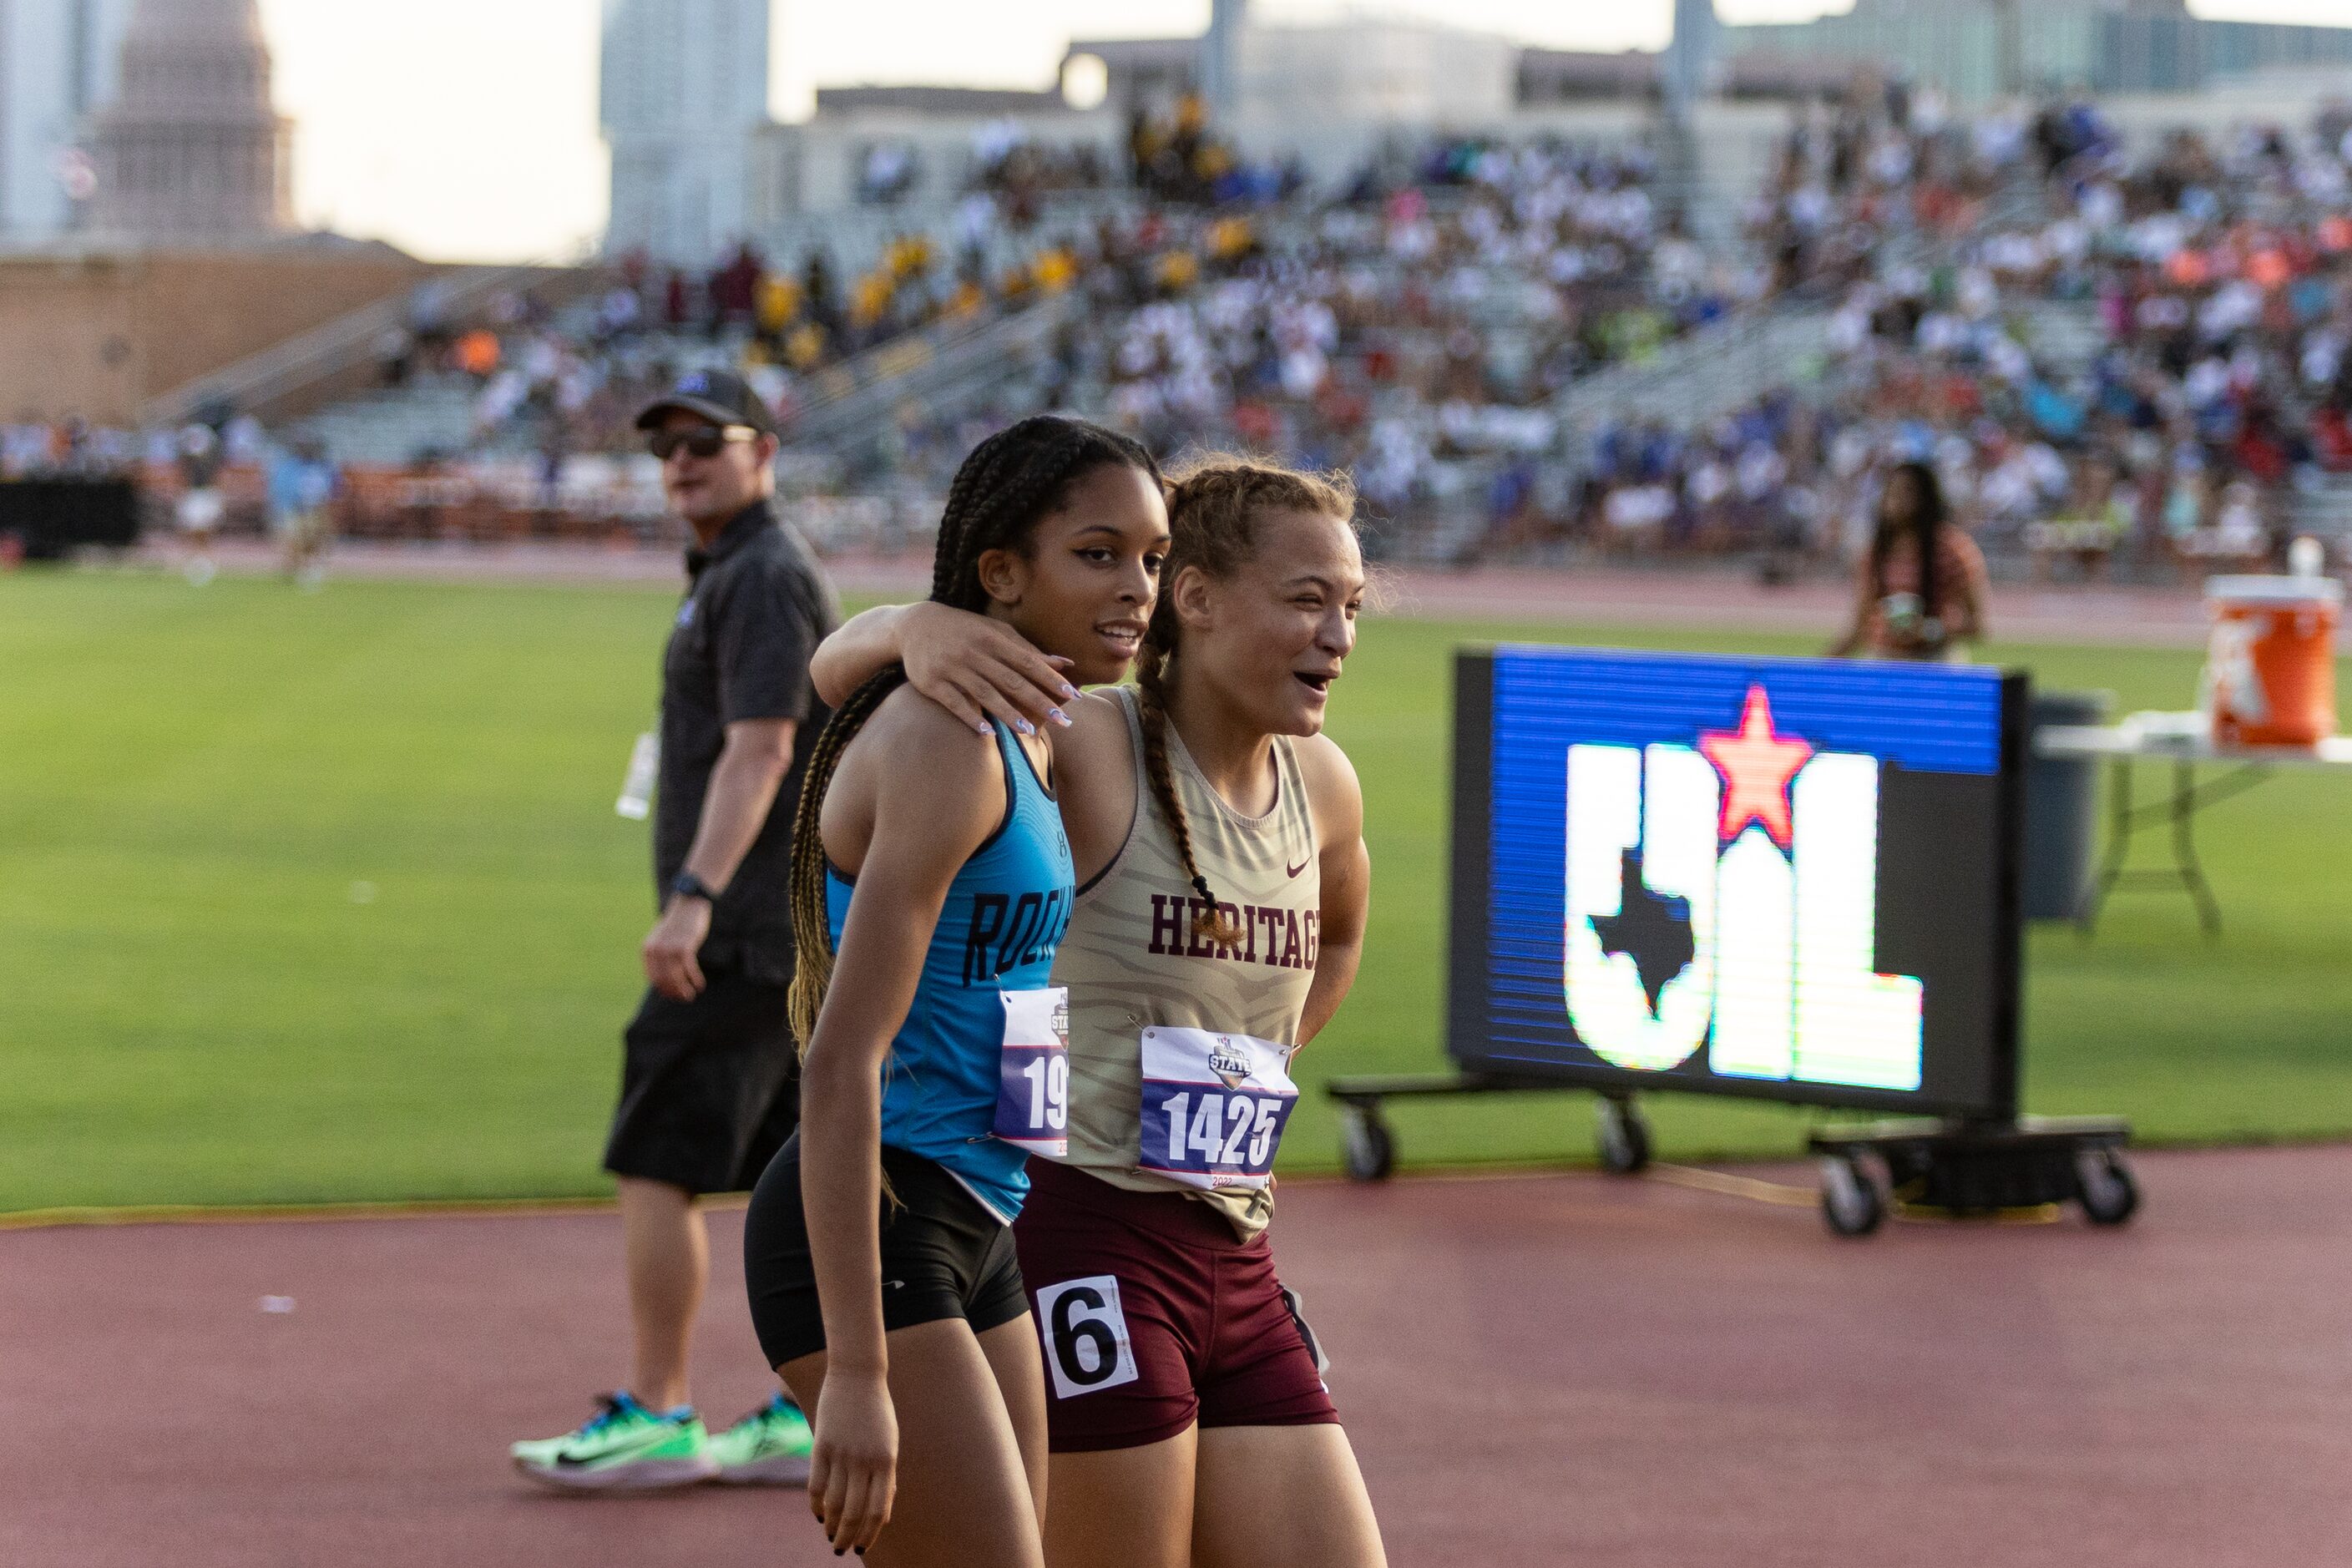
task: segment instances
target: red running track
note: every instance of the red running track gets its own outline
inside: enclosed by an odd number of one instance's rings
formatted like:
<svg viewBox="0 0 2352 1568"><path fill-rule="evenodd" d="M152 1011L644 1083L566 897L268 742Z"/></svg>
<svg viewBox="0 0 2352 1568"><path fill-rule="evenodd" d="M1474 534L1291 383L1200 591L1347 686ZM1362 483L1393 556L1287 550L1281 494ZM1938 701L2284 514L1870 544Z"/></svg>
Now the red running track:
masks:
<svg viewBox="0 0 2352 1568"><path fill-rule="evenodd" d="M1864 1243L1832 1239L1811 1212L1591 1174L1410 1181L1378 1189L1301 1184L1286 1190L1277 1245L1336 1360L1332 1373L1398 1565L1602 1563L1617 1568L2299 1568L2352 1558L2352 1215L2342 1198L2352 1149L2146 1154L2143 1216L2130 1227L1898 1226ZM594 1214L39 1230L0 1235L0 1323L8 1351L0 1417L0 1561L18 1568L273 1568L316 1564L482 1565L832 1562L793 1494L718 1490L624 1500L541 1496L505 1469L504 1443L564 1427L616 1373L622 1344L615 1219ZM700 1401L723 1420L767 1392L736 1291L736 1215L716 1215L718 1272L698 1355ZM293 1297L291 1313L261 1312L263 1295Z"/></svg>

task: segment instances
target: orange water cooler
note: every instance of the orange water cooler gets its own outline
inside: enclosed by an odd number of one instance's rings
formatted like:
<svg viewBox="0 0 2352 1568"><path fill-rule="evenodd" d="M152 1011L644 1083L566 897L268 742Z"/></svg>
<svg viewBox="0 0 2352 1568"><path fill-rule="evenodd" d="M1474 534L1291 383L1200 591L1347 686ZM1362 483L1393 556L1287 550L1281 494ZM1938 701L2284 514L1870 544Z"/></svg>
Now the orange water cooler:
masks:
<svg viewBox="0 0 2352 1568"><path fill-rule="evenodd" d="M2212 624L2203 685L2213 742L2219 745L2312 746L2336 733L2335 638L2343 596L2341 583L2317 575L2241 576L2209 578L2204 592Z"/></svg>

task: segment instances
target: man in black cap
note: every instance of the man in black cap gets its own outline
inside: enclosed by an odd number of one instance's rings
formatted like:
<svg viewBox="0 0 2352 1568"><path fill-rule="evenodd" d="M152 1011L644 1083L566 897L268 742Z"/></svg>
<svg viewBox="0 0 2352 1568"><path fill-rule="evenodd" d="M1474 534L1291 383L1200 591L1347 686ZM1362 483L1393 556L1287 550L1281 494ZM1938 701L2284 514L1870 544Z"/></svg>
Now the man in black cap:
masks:
<svg viewBox="0 0 2352 1568"><path fill-rule="evenodd" d="M625 1034L623 1085L604 1163L617 1181L635 1334L634 1383L572 1434L513 1446L515 1465L530 1478L567 1489L640 1489L716 1479L797 1483L807 1477L808 1426L782 1395L712 1437L689 1401L688 1362L692 1328L708 1278L708 1243L697 1196L749 1188L796 1121L796 1057L784 1006L793 963L787 859L807 749L829 715L808 681L809 658L838 621L834 594L805 540L774 512L775 424L764 402L737 375L706 370L688 374L637 418L661 464L666 496L695 534L686 557L689 582L664 656L654 860L660 914L641 949L649 987Z"/></svg>

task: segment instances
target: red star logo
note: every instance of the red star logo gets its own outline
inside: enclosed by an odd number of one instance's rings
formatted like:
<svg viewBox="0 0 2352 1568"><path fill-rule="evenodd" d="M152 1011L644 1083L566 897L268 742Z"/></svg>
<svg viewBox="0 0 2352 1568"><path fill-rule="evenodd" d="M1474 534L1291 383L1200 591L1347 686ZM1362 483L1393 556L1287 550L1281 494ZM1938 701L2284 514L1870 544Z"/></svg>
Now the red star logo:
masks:
<svg viewBox="0 0 2352 1568"><path fill-rule="evenodd" d="M1768 694L1759 683L1749 687L1738 731L1701 732L1697 746L1717 768L1726 784L1719 830L1722 840L1733 840L1750 820L1760 822L1770 837L1784 849L1791 846L1793 832L1789 787L1795 774L1811 755L1814 748L1801 740L1775 736Z"/></svg>

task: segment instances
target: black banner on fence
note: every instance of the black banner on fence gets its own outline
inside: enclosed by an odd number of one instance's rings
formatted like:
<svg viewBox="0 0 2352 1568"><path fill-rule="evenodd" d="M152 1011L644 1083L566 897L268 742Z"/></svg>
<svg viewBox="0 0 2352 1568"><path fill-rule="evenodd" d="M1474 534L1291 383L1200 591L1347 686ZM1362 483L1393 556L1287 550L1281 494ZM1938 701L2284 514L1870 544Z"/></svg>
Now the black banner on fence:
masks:
<svg viewBox="0 0 2352 1568"><path fill-rule="evenodd" d="M16 535L28 559L53 559L81 546L127 548L136 542L139 527L138 493L129 479L31 479L0 483L0 535Z"/></svg>

